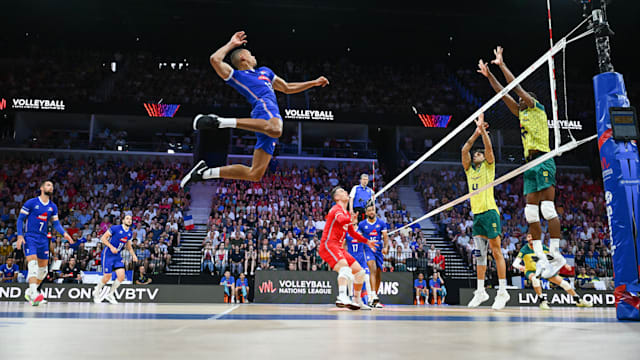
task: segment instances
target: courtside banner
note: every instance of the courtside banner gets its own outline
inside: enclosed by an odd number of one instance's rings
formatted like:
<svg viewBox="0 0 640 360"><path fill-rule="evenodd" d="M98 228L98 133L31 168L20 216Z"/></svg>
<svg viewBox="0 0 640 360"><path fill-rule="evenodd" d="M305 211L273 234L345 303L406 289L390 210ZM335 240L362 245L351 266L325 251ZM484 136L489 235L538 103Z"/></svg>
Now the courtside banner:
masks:
<svg viewBox="0 0 640 360"><path fill-rule="evenodd" d="M122 285L115 291L115 297L119 302L142 303L224 303L224 291L223 286L212 285ZM95 286L88 284L45 284L42 289L46 299L50 302L93 302L92 292ZM25 283L2 283L0 287L0 301L25 301L24 292L29 286ZM104 288L110 288L109 284Z"/></svg>
<svg viewBox="0 0 640 360"><path fill-rule="evenodd" d="M255 281L255 303L262 303L320 304L326 304L335 303L337 295L337 273L329 271L257 271ZM412 277L410 273L383 273L379 294L383 304L411 304L413 295L412 290Z"/></svg>
<svg viewBox="0 0 640 360"><path fill-rule="evenodd" d="M509 289L510 300L506 305L515 307L524 306L538 306L538 297L533 289ZM584 296L585 300L593 302L594 307L615 307L615 297L612 291L584 290L576 290L577 293ZM571 296L562 290L543 290L543 294L547 294L547 299L551 307L555 306L564 307L577 306ZM469 303L473 297L473 292L477 289L467 288L460 288L460 304L464 305ZM496 294L496 289L487 289L490 299L481 305L485 306L490 306L495 298Z"/></svg>

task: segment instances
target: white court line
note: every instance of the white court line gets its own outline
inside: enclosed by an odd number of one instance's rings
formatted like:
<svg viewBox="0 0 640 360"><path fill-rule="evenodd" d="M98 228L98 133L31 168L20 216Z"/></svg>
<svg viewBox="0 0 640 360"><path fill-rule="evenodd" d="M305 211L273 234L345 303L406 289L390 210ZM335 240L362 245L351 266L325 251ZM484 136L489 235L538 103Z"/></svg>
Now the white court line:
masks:
<svg viewBox="0 0 640 360"><path fill-rule="evenodd" d="M230 313L236 309L240 306L240 304L236 304L236 305L229 309L208 319L209 320L215 320L219 319L224 316Z"/></svg>
<svg viewBox="0 0 640 360"><path fill-rule="evenodd" d="M232 312L240 306L240 304L236 304L236 305L230 308L219 314L213 316L206 320L217 320L226 315ZM180 332L190 327L191 325L187 326L184 326L171 330L170 333L175 334Z"/></svg>

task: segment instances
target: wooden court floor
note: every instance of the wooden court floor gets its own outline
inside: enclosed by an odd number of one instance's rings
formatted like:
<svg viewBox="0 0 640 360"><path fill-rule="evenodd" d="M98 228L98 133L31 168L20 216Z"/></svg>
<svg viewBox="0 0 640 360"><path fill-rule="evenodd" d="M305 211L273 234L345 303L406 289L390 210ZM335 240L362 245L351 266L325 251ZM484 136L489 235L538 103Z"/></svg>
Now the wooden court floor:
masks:
<svg viewBox="0 0 640 360"><path fill-rule="evenodd" d="M488 308L393 306L369 312L355 312L326 305L196 304L132 304L52 303L33 308L24 302L0 302L0 359L211 359L215 358L268 359L560 359L638 359L640 347L640 323L616 321L614 309L596 308L589 309L555 308L550 311L542 311L536 308L509 308L503 311L494 311Z"/></svg>

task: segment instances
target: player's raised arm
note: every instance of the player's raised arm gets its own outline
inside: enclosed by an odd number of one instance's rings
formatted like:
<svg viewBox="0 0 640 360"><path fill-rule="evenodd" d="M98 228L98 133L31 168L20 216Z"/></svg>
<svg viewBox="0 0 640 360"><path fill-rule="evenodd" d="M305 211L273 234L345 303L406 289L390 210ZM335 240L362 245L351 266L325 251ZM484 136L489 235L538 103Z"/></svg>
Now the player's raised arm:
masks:
<svg viewBox="0 0 640 360"><path fill-rule="evenodd" d="M478 128L477 127L473 134L467 141L464 145L461 150L461 158L463 167L465 171L468 170L471 164L471 160L470 151L478 137L480 136L480 132Z"/></svg>
<svg viewBox="0 0 640 360"><path fill-rule="evenodd" d="M287 82L283 79L281 77L275 76L273 82L273 89L286 94L292 94L301 92L313 87L319 86L323 87L328 86L329 82L327 78L323 76L321 76L314 80L303 82Z"/></svg>
<svg viewBox="0 0 640 360"><path fill-rule="evenodd" d="M233 68L228 64L224 62L224 58L228 52L237 47L247 43L246 37L247 37L244 31L239 31L234 34L231 38L228 43L223 46L213 53L210 57L210 62L212 66L216 72L221 78L225 80L229 79L233 72Z"/></svg>
<svg viewBox="0 0 640 360"><path fill-rule="evenodd" d="M486 161L490 164L493 164L495 161L494 153L493 152L491 140L489 136L487 131L488 125L484 120L484 115L485 114L481 113L476 121L477 128L481 135L484 147L485 157Z"/></svg>
<svg viewBox="0 0 640 360"><path fill-rule="evenodd" d="M488 79L493 89L498 93L504 88L498 81L490 70L487 63L480 59L478 65L479 69L476 71ZM516 102L508 93L501 98L505 103L509 109L514 115L518 116L519 114L518 104Z"/></svg>
<svg viewBox="0 0 640 360"><path fill-rule="evenodd" d="M516 79L504 62L503 53L503 48L499 45L494 51L496 58L491 62L494 64L499 66L505 77L507 83L510 83ZM533 108L535 105L535 99L528 93L518 84L514 89L517 94L525 103L528 108Z"/></svg>

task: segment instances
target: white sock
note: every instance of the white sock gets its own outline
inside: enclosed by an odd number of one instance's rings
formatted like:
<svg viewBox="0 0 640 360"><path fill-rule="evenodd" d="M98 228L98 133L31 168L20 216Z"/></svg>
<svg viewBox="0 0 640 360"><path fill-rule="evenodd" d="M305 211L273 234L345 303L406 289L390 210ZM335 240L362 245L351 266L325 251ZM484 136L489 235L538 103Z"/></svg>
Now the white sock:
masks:
<svg viewBox="0 0 640 360"><path fill-rule="evenodd" d="M120 285L121 283L120 281L116 279L113 283L110 290L109 295L113 295L117 289Z"/></svg>
<svg viewBox="0 0 640 360"><path fill-rule="evenodd" d="M533 240L533 249L537 257L542 261L547 261L547 259L545 255L543 250L542 241L540 240Z"/></svg>
<svg viewBox="0 0 640 360"><path fill-rule="evenodd" d="M507 281L506 279L499 279L499 283L498 288L499 291L506 291Z"/></svg>
<svg viewBox="0 0 640 360"><path fill-rule="evenodd" d="M484 285L485 280L484 279L482 280L478 279L477 282L477 290L481 290L483 291L485 290Z"/></svg>
<svg viewBox="0 0 640 360"><path fill-rule="evenodd" d="M420 304L420 295L416 295L416 304Z"/></svg>
<svg viewBox="0 0 640 360"><path fill-rule="evenodd" d="M346 296L347 288L347 286L345 285L340 285L339 288L339 295L342 296Z"/></svg>
<svg viewBox="0 0 640 360"><path fill-rule="evenodd" d="M219 128L236 128L237 124L237 119L235 118L218 118L219 122L220 120Z"/></svg>
<svg viewBox="0 0 640 360"><path fill-rule="evenodd" d="M551 238L550 241L550 252L553 254L560 254L559 245L560 239L558 238Z"/></svg>
<svg viewBox="0 0 640 360"><path fill-rule="evenodd" d="M208 179L219 178L220 176L220 168L218 167L214 167L216 168L209 168L203 172L203 179Z"/></svg>
<svg viewBox="0 0 640 360"><path fill-rule="evenodd" d="M38 284L34 284L30 283L29 286L29 290L30 294L32 294L34 298L38 292L37 289Z"/></svg>
<svg viewBox="0 0 640 360"><path fill-rule="evenodd" d="M370 281L370 276L371 275L367 274L365 276L365 285L367 292L369 294L369 298L370 297L376 296L375 295L371 289L372 289Z"/></svg>
<svg viewBox="0 0 640 360"><path fill-rule="evenodd" d="M95 288L97 293L100 293L105 284L101 281L103 280L99 280L99 281L96 286L96 288Z"/></svg>

